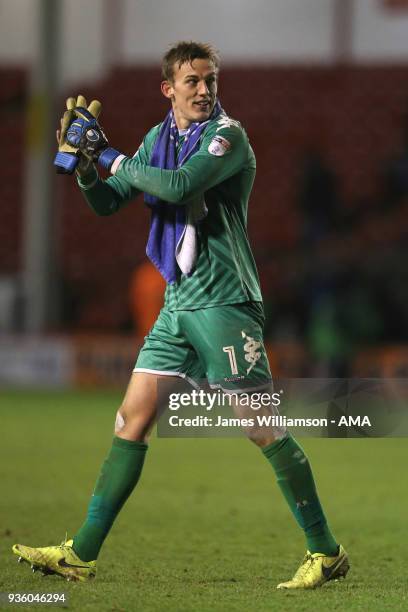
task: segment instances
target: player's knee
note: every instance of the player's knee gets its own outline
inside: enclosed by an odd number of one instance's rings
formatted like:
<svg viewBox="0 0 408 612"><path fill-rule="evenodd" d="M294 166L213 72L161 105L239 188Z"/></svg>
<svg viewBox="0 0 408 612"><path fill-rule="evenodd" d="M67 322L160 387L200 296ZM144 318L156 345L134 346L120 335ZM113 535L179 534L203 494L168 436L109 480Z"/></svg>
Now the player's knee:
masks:
<svg viewBox="0 0 408 612"><path fill-rule="evenodd" d="M125 434L126 438L131 440L148 443L150 436L152 425L151 421L140 414L131 412L129 415L120 408L117 412L115 422L115 435Z"/></svg>
<svg viewBox="0 0 408 612"><path fill-rule="evenodd" d="M119 409L116 414L115 425L114 429L115 433L116 434L120 432L125 426L125 419Z"/></svg>

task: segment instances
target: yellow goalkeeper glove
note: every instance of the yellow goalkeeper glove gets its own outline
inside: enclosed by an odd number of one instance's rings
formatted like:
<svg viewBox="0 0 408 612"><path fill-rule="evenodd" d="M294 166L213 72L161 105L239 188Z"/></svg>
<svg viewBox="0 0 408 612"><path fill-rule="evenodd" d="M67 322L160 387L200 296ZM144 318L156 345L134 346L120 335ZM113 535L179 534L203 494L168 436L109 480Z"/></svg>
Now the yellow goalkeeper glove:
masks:
<svg viewBox="0 0 408 612"><path fill-rule="evenodd" d="M92 162L81 154L78 148L71 145L67 142L66 137L67 132L72 122L77 118L74 109L77 107L87 108L87 103L85 97L80 94L76 100L72 96L66 100L66 105L67 109L61 119L60 130L57 130L58 153L53 161L58 173L65 174L71 174L76 170L79 175L83 175L89 172ZM93 100L90 104L87 110L97 119L101 112L101 103L97 100Z"/></svg>

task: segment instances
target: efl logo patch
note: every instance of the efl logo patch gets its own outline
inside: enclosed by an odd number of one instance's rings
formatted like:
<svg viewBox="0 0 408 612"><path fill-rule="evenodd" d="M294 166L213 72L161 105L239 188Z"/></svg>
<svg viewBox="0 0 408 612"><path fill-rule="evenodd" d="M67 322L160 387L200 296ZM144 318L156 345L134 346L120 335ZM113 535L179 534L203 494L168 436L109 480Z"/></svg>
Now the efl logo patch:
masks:
<svg viewBox="0 0 408 612"><path fill-rule="evenodd" d="M231 149L231 143L226 139L218 135L213 138L213 139L209 145L208 148L209 153L216 156L222 156L226 153Z"/></svg>

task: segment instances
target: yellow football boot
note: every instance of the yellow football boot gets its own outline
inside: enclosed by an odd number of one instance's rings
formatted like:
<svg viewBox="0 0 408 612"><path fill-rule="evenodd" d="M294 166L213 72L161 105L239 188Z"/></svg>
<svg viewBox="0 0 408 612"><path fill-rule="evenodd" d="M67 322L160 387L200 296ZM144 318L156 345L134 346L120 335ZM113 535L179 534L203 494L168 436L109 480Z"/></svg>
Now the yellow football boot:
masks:
<svg viewBox="0 0 408 612"><path fill-rule="evenodd" d="M350 566L347 553L340 544L338 556L332 557L327 556L321 553L313 553L307 552L300 566L291 580L276 585L278 589L305 589L319 587L328 581L337 579L344 578L349 570Z"/></svg>
<svg viewBox="0 0 408 612"><path fill-rule="evenodd" d="M41 570L44 575L49 574L57 574L69 581L86 581L95 577L96 573L96 561L85 562L78 557L72 548L73 540L65 541L59 546L52 546L39 548L35 548L17 544L12 547L13 553L19 557L18 562L28 562L31 566L33 572Z"/></svg>

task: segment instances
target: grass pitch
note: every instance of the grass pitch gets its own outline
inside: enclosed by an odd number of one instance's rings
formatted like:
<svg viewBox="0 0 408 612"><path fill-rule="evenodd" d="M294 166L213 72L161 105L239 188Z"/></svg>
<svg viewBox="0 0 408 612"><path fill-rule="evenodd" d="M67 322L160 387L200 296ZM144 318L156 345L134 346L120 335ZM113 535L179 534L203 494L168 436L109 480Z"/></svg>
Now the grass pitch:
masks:
<svg viewBox="0 0 408 612"><path fill-rule="evenodd" d="M67 533L72 536L83 520L88 500L101 464L110 446L114 417L120 397L117 393L0 392L0 592L38 593L66 592L69 610L209 612L227 611L380 610L408 610L405 558L407 504L405 439L302 440L311 461L323 504L332 527L350 555L352 566L347 579L309 592L277 592L275 584L291 576L305 553L304 541L279 492L271 468L258 449L243 439L152 439L141 481L120 515L99 557L98 578L90 584L68 583L55 576L47 577L32 573L27 565L18 565L10 547L17 542L35 546L58 544Z"/></svg>

